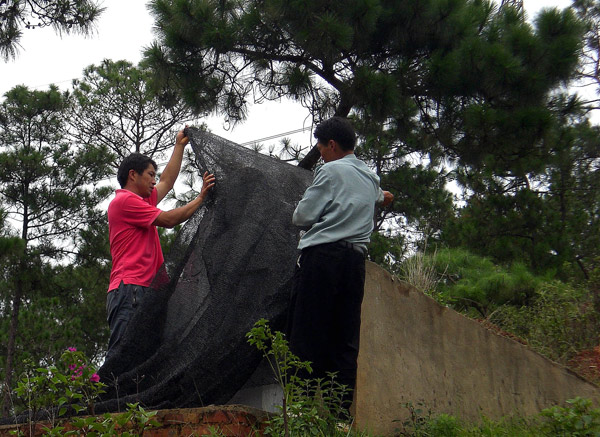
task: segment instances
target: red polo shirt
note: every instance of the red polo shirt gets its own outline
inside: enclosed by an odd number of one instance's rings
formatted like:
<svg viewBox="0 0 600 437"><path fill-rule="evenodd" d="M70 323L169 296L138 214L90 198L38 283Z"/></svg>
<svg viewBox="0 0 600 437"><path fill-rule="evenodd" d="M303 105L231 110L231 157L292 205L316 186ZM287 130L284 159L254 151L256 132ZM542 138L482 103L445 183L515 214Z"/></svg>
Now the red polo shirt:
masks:
<svg viewBox="0 0 600 437"><path fill-rule="evenodd" d="M112 268L108 290L117 289L121 281L127 284L149 286L158 270L164 261L157 229L152 224L161 212L157 207L157 190L153 190L150 198L143 198L125 189L118 189L108 208L109 237L112 260Z"/></svg>

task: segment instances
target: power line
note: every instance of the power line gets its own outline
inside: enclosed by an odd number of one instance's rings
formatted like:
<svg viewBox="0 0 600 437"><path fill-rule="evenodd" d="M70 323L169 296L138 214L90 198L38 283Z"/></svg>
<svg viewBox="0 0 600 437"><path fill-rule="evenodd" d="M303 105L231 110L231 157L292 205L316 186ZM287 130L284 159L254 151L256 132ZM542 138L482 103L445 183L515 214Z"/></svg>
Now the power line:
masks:
<svg viewBox="0 0 600 437"><path fill-rule="evenodd" d="M304 131L313 129L310 127L305 127L298 129L278 134L273 135L255 140L250 141L242 143L239 144L242 146L246 146L274 139L288 135L304 132Z"/></svg>
<svg viewBox="0 0 600 437"><path fill-rule="evenodd" d="M273 135L255 140L250 141L238 144L241 146L247 146L251 145L265 141L282 137L289 135L303 132L307 130L311 130L311 127L305 127ZM97 181L100 182L114 179L115 177L113 174L112 176L108 176ZM160 167L167 164L169 162L168 161L156 163Z"/></svg>

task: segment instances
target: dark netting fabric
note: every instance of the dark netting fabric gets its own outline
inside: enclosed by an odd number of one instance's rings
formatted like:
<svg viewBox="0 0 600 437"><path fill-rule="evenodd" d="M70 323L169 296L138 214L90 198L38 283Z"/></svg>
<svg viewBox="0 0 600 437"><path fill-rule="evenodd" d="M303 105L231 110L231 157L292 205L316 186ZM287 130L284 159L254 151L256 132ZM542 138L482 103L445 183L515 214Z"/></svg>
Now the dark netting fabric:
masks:
<svg viewBox="0 0 600 437"><path fill-rule="evenodd" d="M206 132L190 128L188 135L200 167L215 174L217 182L205 203L183 227L170 254L166 256L164 269L156 276L152 289L132 319L116 353L98 370L102 381L110 385L96 411L115 411L129 402L140 402L151 408L174 408L226 403L248 379L261 360L260 353L248 344L245 335L259 318L268 318L275 329L283 329L297 254L298 229L291 224L292 211L312 179L311 172L260 154Z"/></svg>

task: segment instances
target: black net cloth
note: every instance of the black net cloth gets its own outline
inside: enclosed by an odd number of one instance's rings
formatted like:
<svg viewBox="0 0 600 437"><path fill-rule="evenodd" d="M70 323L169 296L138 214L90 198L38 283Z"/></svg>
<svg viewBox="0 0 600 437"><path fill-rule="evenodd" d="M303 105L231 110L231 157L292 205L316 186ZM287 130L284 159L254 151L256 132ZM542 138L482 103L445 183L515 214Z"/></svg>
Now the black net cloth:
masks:
<svg viewBox="0 0 600 437"><path fill-rule="evenodd" d="M216 175L216 184L205 203L183 226L161 272L156 277L151 292L138 309L116 351L99 370L102 381L110 386L97 407L96 411L115 411L129 402L140 402L147 407L158 408L192 407L227 402L248 379L261 360L260 353L247 343L245 335L259 318L269 319L272 327L281 331L284 327L297 251L298 229L291 224L293 209L312 179L311 172L250 150L206 132L190 127L188 135L200 167Z"/></svg>

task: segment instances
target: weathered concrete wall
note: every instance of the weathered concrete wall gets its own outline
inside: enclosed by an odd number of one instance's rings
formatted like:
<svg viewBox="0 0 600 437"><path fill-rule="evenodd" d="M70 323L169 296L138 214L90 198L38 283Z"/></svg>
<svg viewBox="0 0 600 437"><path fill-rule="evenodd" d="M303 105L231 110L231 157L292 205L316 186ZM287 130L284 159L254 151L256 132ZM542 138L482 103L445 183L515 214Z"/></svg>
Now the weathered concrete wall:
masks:
<svg viewBox="0 0 600 437"><path fill-rule="evenodd" d="M478 420L482 415L493 418L514 414L533 415L547 407L577 396L593 399L597 402L600 397L600 389L561 366L543 357L517 342L493 333L476 322L440 305L429 297L413 289L373 263L368 263L365 293L362 309L361 341L358 365L355 413L357 427L381 434L389 434L399 426L392 421L407 417L407 411L402 404L422 402L434 412L454 414L466 420Z"/></svg>

